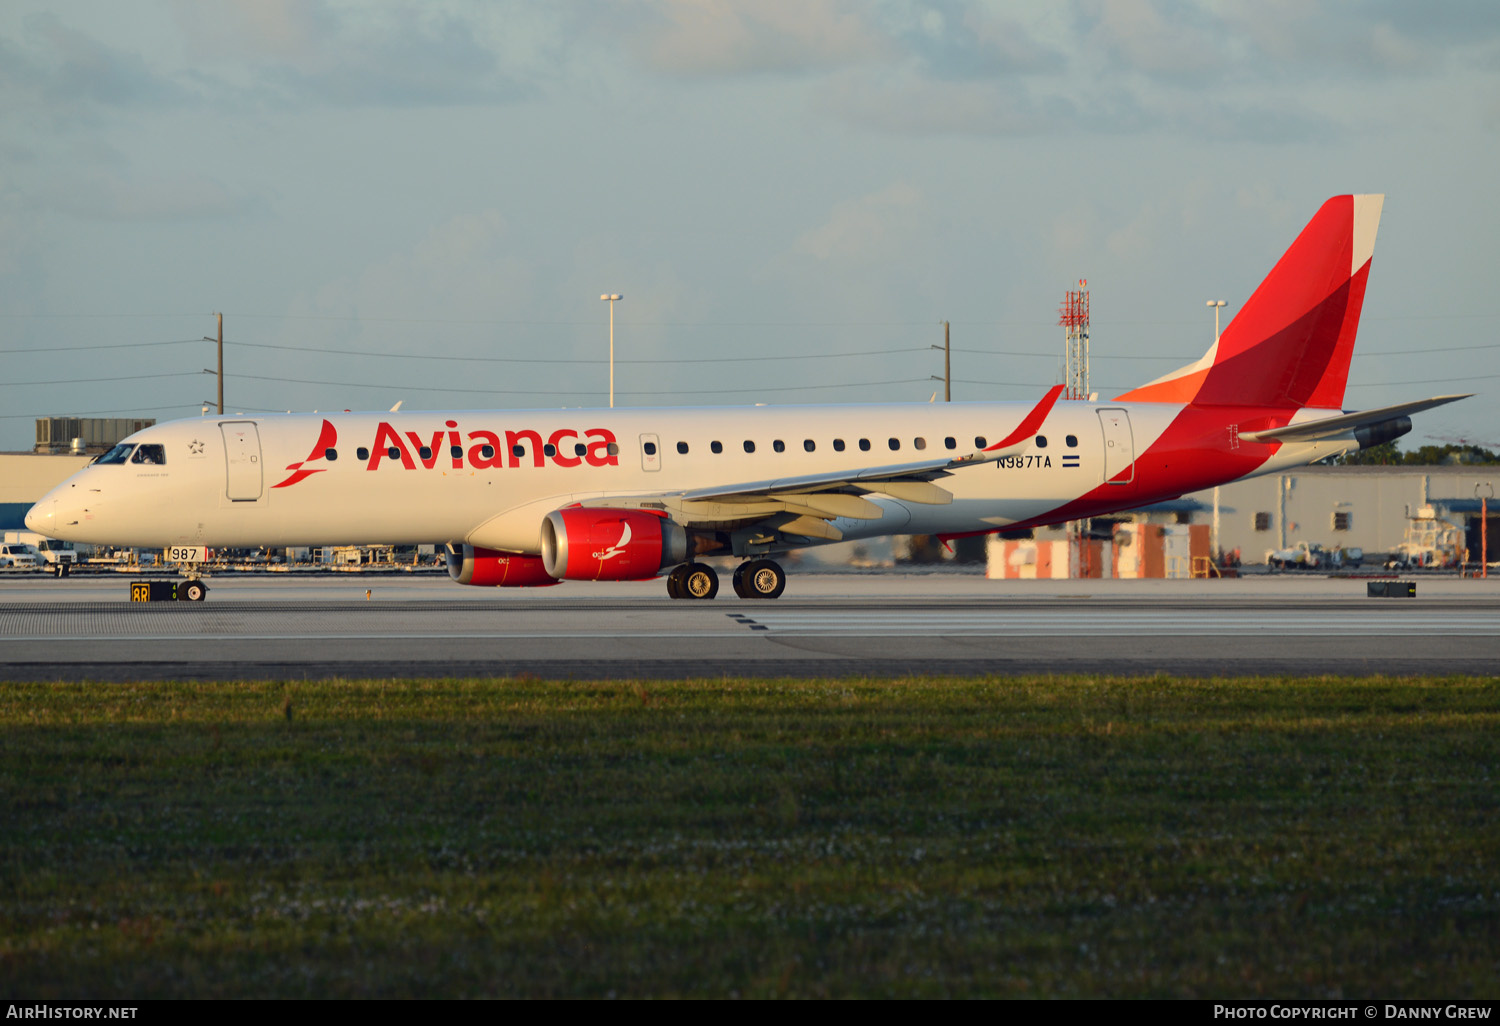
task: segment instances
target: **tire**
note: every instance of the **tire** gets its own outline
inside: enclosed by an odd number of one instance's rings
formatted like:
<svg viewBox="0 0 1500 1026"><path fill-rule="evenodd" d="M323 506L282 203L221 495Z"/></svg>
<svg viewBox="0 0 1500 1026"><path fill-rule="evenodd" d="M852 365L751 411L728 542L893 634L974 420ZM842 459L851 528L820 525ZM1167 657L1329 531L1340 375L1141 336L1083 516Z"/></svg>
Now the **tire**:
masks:
<svg viewBox="0 0 1500 1026"><path fill-rule="evenodd" d="M206 598L207 587L200 581L184 581L177 584L177 599L185 601L201 602Z"/></svg>
<svg viewBox="0 0 1500 1026"><path fill-rule="evenodd" d="M747 599L777 599L783 594L786 583L785 571L773 560L760 559L746 562L736 569L734 583L736 593L739 597Z"/></svg>
<svg viewBox="0 0 1500 1026"><path fill-rule="evenodd" d="M686 566L682 584L682 592L686 598L708 600L716 597L719 585L718 576L712 568L702 563L691 563Z"/></svg>
<svg viewBox="0 0 1500 1026"><path fill-rule="evenodd" d="M667 576L666 581L667 592L670 599L682 599L687 597L683 590L682 583L687 564L681 564L674 568Z"/></svg>

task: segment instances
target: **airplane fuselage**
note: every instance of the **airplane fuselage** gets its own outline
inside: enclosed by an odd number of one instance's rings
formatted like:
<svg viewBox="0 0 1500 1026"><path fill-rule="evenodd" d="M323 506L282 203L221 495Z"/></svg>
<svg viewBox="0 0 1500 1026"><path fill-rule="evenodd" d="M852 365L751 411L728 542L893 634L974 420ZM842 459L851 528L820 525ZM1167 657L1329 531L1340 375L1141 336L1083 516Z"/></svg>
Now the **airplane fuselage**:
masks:
<svg viewBox="0 0 1500 1026"><path fill-rule="evenodd" d="M205 417L159 424L126 439L152 462L94 463L52 491L33 511L27 523L51 538L135 546L201 545L227 547L460 541L501 551L536 553L543 519L552 510L596 500L940 459L976 452L1016 429L1031 407L1021 402L869 405L306 414ZM845 540L897 533L954 535L1055 522L1132 508L1235 479L1309 462L1358 445L1350 439L1297 443L1241 443L1238 435L1268 425L1335 414L1340 411L1061 401L1016 454L959 470L939 481L952 502L914 502L910 496L871 494L880 516L840 517L829 522ZM779 538L758 551L778 551L828 539Z"/></svg>

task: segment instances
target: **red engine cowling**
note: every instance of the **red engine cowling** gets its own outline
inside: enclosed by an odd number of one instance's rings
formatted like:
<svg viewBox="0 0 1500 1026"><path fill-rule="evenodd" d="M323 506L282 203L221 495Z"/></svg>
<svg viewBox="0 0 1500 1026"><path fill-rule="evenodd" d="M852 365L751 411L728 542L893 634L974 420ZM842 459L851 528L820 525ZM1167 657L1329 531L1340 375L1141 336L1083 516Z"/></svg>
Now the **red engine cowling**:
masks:
<svg viewBox="0 0 1500 1026"><path fill-rule="evenodd" d="M542 559L546 572L557 578L579 580L635 580L653 578L662 569L687 560L687 535L683 527L662 515L638 510L573 507L554 511L545 518L542 527Z"/></svg>
<svg viewBox="0 0 1500 1026"><path fill-rule="evenodd" d="M546 571L539 556L499 552L465 545L449 545L447 552L447 566L450 577L456 582L466 585L496 587L539 587L561 583Z"/></svg>

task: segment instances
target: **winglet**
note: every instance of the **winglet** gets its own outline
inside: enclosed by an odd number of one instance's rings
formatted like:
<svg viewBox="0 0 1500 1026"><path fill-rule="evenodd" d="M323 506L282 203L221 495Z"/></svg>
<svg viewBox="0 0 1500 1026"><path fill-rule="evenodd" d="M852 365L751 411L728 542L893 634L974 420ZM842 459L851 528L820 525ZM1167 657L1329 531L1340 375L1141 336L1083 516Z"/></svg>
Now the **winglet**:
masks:
<svg viewBox="0 0 1500 1026"><path fill-rule="evenodd" d="M1033 435L1048 415L1066 386L1059 384L1052 387L1041 400L1028 414L1014 431L999 442L987 447L982 451L989 452L1009 448L1028 436Z"/></svg>

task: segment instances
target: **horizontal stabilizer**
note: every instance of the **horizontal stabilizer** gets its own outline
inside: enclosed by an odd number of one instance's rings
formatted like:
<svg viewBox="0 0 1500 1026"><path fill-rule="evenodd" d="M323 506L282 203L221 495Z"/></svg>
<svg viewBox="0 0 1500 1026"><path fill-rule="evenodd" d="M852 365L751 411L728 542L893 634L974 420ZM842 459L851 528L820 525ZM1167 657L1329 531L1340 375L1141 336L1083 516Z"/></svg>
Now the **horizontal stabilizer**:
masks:
<svg viewBox="0 0 1500 1026"><path fill-rule="evenodd" d="M1243 441L1260 442L1312 441L1345 435L1357 428L1390 420L1470 397L1471 394L1443 396L1376 409L1351 413L1258 431L1244 433L1239 436Z"/></svg>

